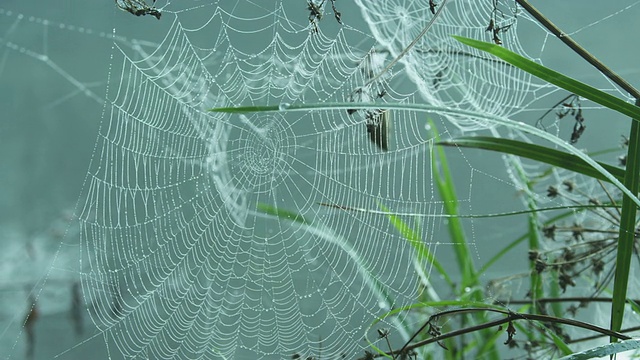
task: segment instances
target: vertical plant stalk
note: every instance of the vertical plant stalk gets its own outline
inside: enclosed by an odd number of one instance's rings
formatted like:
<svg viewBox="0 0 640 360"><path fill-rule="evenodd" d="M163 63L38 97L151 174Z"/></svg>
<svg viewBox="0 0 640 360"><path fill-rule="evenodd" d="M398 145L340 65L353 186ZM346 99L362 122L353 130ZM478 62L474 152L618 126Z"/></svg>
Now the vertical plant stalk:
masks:
<svg viewBox="0 0 640 360"><path fill-rule="evenodd" d="M624 196L622 202L619 237L618 242L615 277L614 281L613 298L611 318L611 330L617 331L621 330L625 307L632 254L634 250L636 218L637 207L628 196ZM629 139L625 177L623 183L633 194L638 194L640 187L639 170L640 172L640 158L639 154L640 146L640 126L637 121L632 121ZM636 100L636 105L640 105L640 98ZM611 338L612 342L617 340L615 338Z"/></svg>
<svg viewBox="0 0 640 360"><path fill-rule="evenodd" d="M635 238L635 228L637 208L628 196L623 194L617 254L610 327L614 331L621 331L626 300L629 273ZM526 0L516 0L524 9L575 52L595 67L604 75L627 92L636 99L636 105L640 107L640 92L583 48L536 9ZM637 196L640 186L640 164L638 164L640 147L640 127L637 121L632 121L629 139L626 170L623 184L630 192ZM609 341L613 342L617 340L612 337Z"/></svg>

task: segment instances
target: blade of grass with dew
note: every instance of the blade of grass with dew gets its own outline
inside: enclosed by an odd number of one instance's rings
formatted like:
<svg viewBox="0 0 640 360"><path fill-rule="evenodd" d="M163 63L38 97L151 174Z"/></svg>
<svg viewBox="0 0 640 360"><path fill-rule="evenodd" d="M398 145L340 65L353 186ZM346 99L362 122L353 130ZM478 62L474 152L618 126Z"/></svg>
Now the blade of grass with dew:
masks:
<svg viewBox="0 0 640 360"><path fill-rule="evenodd" d="M624 340L619 342L606 344L589 349L560 358L559 360L585 360L589 359L600 358L636 349L640 349L640 339L631 339L629 340Z"/></svg>
<svg viewBox="0 0 640 360"><path fill-rule="evenodd" d="M518 156L542 162L554 166L566 169L572 171L594 178L610 182L610 180L581 159L574 155L543 146L510 139L490 137L486 136L476 136L474 137L461 137L446 141L441 141L437 145L482 149L494 151ZM602 167L622 182L624 178L625 170L608 164L598 162Z"/></svg>
<svg viewBox="0 0 640 360"><path fill-rule="evenodd" d="M431 156L431 166L434 179L443 202L445 213L449 216L448 223L449 235L453 244L459 270L462 276L462 288L478 286L477 276L469 249L460 220L457 216L459 214L458 207L458 200L445 153L440 147L430 148ZM432 120L428 120L429 126L436 143L440 141L439 134Z"/></svg>
<svg viewBox="0 0 640 360"><path fill-rule="evenodd" d="M460 221L458 207L458 200L445 152L442 147L431 147L430 151L431 155L431 165L432 173L446 213L449 217L448 222L449 233L456 257L458 266L462 277L461 288L462 294L460 294L463 299L473 301L482 301L485 294L479 288L479 276L475 269L474 264L462 225ZM480 357L495 358L499 352L495 346L489 346L478 349L487 353L477 353L476 356ZM434 122L430 119L427 120L432 135L435 143L440 141L439 134ZM473 317L475 321L482 322L486 322L486 314L475 314ZM483 330L481 333L484 339L491 338L490 332ZM467 288L472 290L467 292Z"/></svg>
<svg viewBox="0 0 640 360"><path fill-rule="evenodd" d="M555 331L550 331L545 334L549 336L550 336L553 342L556 347L562 354L563 355L569 355L574 353L574 352L565 342Z"/></svg>
<svg viewBox="0 0 640 360"><path fill-rule="evenodd" d="M640 206L640 199L628 189L614 176L588 155L573 146L567 142L534 126L492 114L460 109L422 104L388 103L384 103L385 109L397 109L401 110L444 114L479 119L494 125L504 126L519 131L534 135L548 141L574 155L588 164L601 174L632 200L636 205ZM308 112L312 110L328 110L335 111L355 108L362 109L380 109L380 103L359 103L343 102L341 103L315 103L254 106L226 107L209 109L214 112L235 113L266 112Z"/></svg>
<svg viewBox="0 0 640 360"><path fill-rule="evenodd" d="M636 121L640 121L640 108L637 106L588 85L584 83L557 72L495 44L468 38L457 36L452 36L457 40L462 43L493 55L522 70L541 79L564 89L570 92L628 116Z"/></svg>
<svg viewBox="0 0 640 360"><path fill-rule="evenodd" d="M309 225L312 223L306 220L303 216L297 213L282 209L274 207L270 205L263 203L258 203L256 208L264 213L278 217L282 219L303 224Z"/></svg>
<svg viewBox="0 0 640 360"><path fill-rule="evenodd" d="M628 302L630 306L635 313L640 313L640 304L632 299L628 299Z"/></svg>

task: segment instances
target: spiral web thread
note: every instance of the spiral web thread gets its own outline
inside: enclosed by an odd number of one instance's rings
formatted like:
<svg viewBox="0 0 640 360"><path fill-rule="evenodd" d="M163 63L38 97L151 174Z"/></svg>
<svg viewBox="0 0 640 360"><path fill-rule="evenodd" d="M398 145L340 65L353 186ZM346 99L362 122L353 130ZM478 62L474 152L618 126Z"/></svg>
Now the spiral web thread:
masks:
<svg viewBox="0 0 640 360"><path fill-rule="evenodd" d="M451 1L428 35L397 65L372 84L367 82L410 43L431 18L428 1L356 2L367 25L358 26L360 13L346 4L336 3L343 25L335 22L329 1L322 6L323 20L310 22L306 2L239 2L231 4L165 4L161 21L167 24L166 37L158 43L115 37L106 109L80 209L83 289L94 323L126 358L278 358L294 355L351 358L368 346L362 340L369 323L388 310L412 303L428 283L429 265L415 261L414 249L383 216L369 212L342 211L319 203L379 210L381 205L400 212L423 214L422 220L404 219L416 225L424 243L434 253L455 245L433 235L443 210L435 194L431 177L430 133L422 115L398 110L387 114L390 126L387 152L372 140L366 123L381 120L379 112L334 110L231 115L207 112L212 107L320 102L420 102L501 115L515 115L556 89L537 84L521 72L458 45L449 35L454 34L492 41L486 29L489 18L510 29L499 35L505 47L524 53L518 38L518 27L525 17L501 3L490 1ZM462 130L486 129L487 123L447 116ZM418 321L402 315L396 320L383 323L401 337L406 335L401 325Z"/></svg>

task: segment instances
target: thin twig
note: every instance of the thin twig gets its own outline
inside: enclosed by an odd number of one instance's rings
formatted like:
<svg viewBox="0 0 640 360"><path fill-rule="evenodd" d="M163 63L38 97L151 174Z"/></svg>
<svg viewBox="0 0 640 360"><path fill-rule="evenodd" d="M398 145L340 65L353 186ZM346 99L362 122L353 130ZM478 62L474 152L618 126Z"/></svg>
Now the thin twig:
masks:
<svg viewBox="0 0 640 360"><path fill-rule="evenodd" d="M612 303L612 297L590 297L586 296L584 297L569 297L547 298L541 298L536 300L537 302L542 303L564 303L568 302L603 303ZM518 300L508 299L499 299L494 301L494 303L499 304L520 305L524 305L531 304L531 300L529 299ZM627 303L633 302L640 303L640 299L627 299Z"/></svg>
<svg viewBox="0 0 640 360"><path fill-rule="evenodd" d="M597 335L590 336L586 337L583 337L572 339L566 341L566 344L573 344L575 343L588 341L592 340L599 339L607 335L599 334ZM627 333L636 331L640 330L640 326L635 326L637 327L631 327L620 330L621 333Z"/></svg>

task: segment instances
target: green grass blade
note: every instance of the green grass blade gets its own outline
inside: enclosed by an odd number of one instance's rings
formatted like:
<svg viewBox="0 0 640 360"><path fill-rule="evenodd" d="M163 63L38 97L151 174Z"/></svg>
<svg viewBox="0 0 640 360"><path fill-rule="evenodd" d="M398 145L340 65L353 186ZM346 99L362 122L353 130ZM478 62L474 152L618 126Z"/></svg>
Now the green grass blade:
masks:
<svg viewBox="0 0 640 360"><path fill-rule="evenodd" d="M636 121L640 121L640 108L623 100L581 82L550 69L508 50L501 46L495 44L457 36L452 36L462 43L491 54L524 71L539 78L575 94L595 102L608 108L626 115L630 117Z"/></svg>
<svg viewBox="0 0 640 360"><path fill-rule="evenodd" d="M640 339L631 339L629 340L625 340L620 342L607 344L596 347L561 358L558 360L583 360L599 358L616 354L631 350L640 349Z"/></svg>
<svg viewBox="0 0 640 360"><path fill-rule="evenodd" d="M447 224L455 255L457 264L462 277L460 289L464 291L461 295L461 298L466 301L482 301L485 296L484 292L479 289L479 274L475 268L469 245L466 240L462 224L459 217L458 204L458 200L453 179L443 147L434 147L431 151L431 159L432 175L435 181L439 194L442 199L445 212L450 217ZM488 359L497 358L498 351L495 343L487 343L486 346L480 348L482 353L475 354L479 357L483 357ZM440 140L438 131L433 121L429 120L429 128L432 130L435 143ZM472 316L475 322L482 322L486 321L486 314L476 314ZM485 339L489 339L492 335L490 331L483 330L480 336ZM474 290L466 293L466 289Z"/></svg>
<svg viewBox="0 0 640 360"><path fill-rule="evenodd" d="M552 143L579 158L599 172L611 182L622 192L633 200L640 207L640 199L622 184L618 179L590 157L567 142L534 126L492 114L454 108L421 104L393 103L384 103L385 109L395 109L406 111L427 112L453 115L480 119L496 126L503 126L537 136ZM255 106L220 108L211 109L210 111L231 113L264 112L278 111L283 112L308 112L312 110L325 110L329 111L346 110L354 108L365 109L380 109L380 103L363 103L344 102L340 103L316 103L284 104L273 106Z"/></svg>
<svg viewBox="0 0 640 360"><path fill-rule="evenodd" d="M306 220L303 216L297 213L290 211L274 207L270 205L263 203L257 203L257 209L267 214L275 216L288 221L296 222L309 225L311 222Z"/></svg>
<svg viewBox="0 0 640 360"><path fill-rule="evenodd" d="M611 330L616 331L620 330L623 322L631 260L634 251L636 218L637 207L628 196L623 196L620 223L614 284L611 314ZM637 194L640 188L640 126L637 122L633 122L631 126L627 156L627 167L624 180L624 184L633 194ZM615 340L611 338L612 343ZM640 103L639 99L636 103Z"/></svg>
<svg viewBox="0 0 640 360"><path fill-rule="evenodd" d="M462 284L463 288L477 285L477 276L461 222L457 215L459 214L458 207L458 201L452 177L448 165L445 153L441 147L437 147L431 151L432 161L432 172L447 215L451 216L448 220L448 224L449 232L456 256L459 269L462 276ZM429 121L430 128L432 129L435 141L439 142L439 135L433 122Z"/></svg>
<svg viewBox="0 0 640 360"><path fill-rule="evenodd" d="M569 355L574 353L574 352L564 341L564 340L553 331L549 331L547 334L550 336L554 344L558 350L559 351L564 355Z"/></svg>
<svg viewBox="0 0 640 360"><path fill-rule="evenodd" d="M494 55L511 64L539 78L592 101L633 118L632 128L630 134L630 142L627 159L627 169L624 179L624 186L633 194L637 194L639 187L639 175L638 155L640 136L640 128L637 124L639 120L638 107L576 80L545 67L497 45L461 37L455 37L458 41ZM619 330L622 326L632 250L635 235L636 205L632 204L630 196L624 196L623 201L620 232L618 243L616 274L614 284L614 298L612 306L611 330Z"/></svg>
<svg viewBox="0 0 640 360"><path fill-rule="evenodd" d="M610 182L605 176L577 156L550 148L510 139L478 136L476 137L463 137L439 142L438 145L449 146L483 149L514 155L542 162L554 166L562 168L582 174L597 179ZM598 162L604 169L610 173L620 181L623 181L625 172L623 169L610 165Z"/></svg>

